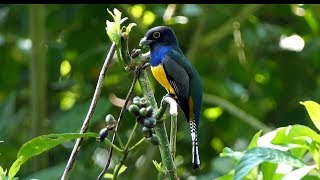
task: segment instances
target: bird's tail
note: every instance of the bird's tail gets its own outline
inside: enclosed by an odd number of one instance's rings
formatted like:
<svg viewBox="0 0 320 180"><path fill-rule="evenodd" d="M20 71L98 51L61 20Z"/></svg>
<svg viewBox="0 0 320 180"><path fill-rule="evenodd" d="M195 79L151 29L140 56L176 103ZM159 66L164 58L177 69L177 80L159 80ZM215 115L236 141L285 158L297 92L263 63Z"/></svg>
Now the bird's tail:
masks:
<svg viewBox="0 0 320 180"><path fill-rule="evenodd" d="M198 131L197 126L195 122L196 121L190 121L190 126L192 142L192 157L193 169L199 169L200 167L200 160L198 148L198 144L197 131Z"/></svg>

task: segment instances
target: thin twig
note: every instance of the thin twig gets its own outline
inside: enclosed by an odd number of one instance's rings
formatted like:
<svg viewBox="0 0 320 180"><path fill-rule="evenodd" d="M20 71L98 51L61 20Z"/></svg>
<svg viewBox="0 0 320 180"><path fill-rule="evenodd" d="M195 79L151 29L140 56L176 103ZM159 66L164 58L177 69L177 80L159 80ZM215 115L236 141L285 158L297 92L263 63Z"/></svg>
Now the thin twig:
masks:
<svg viewBox="0 0 320 180"><path fill-rule="evenodd" d="M130 151L129 150L129 146L131 142L133 137L134 137L134 134L139 124L137 121L134 126L127 142L125 146L123 154L121 159L120 160L119 164L114 171L113 178L113 180L116 180L118 176L120 169L124 163Z"/></svg>
<svg viewBox="0 0 320 180"><path fill-rule="evenodd" d="M133 91L135 85L137 81L139 75L139 71L137 68L134 73L134 76L133 81L130 88L125 100L124 106L122 108L119 115L117 125L115 130L115 134L114 134L112 139L112 143L114 143L116 136L117 131L118 131L123 114L124 113L130 97ZM113 146L111 146L109 152L106 166L104 168L99 175L97 179L97 180L101 180L106 172L110 164L113 150Z"/></svg>
<svg viewBox="0 0 320 180"><path fill-rule="evenodd" d="M144 137L143 138L139 140L136 144L131 147L130 147L128 151L131 151L137 147L147 139Z"/></svg>
<svg viewBox="0 0 320 180"><path fill-rule="evenodd" d="M243 110L239 108L230 102L224 99L214 95L205 94L204 92L203 97L203 101L208 103L215 104L220 106L227 111L235 116L239 118L243 121L251 126L255 129L259 130L261 129L265 132L269 132L273 129L270 127L269 127L260 121L255 117L249 114Z"/></svg>
<svg viewBox="0 0 320 180"><path fill-rule="evenodd" d="M104 62L103 66L100 72L99 78L97 83L93 98L91 102L90 107L83 123L80 133L85 133L89 127L89 123L93 114L99 97L101 92L101 88L107 71L110 64L116 48L116 44L114 43L113 43ZM83 142L83 138L78 138L70 156L67 164L63 174L60 180L64 180L68 179L68 177L71 171L79 151L82 143Z"/></svg>

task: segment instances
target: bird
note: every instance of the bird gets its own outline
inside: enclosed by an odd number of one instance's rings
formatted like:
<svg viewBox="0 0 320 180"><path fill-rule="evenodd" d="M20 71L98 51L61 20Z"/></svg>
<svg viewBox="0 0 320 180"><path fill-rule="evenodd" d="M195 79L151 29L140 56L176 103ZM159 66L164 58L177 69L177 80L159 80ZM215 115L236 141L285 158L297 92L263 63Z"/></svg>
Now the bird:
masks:
<svg viewBox="0 0 320 180"><path fill-rule="evenodd" d="M200 168L200 160L198 142L198 130L201 110L202 102L202 85L199 74L186 57L181 50L176 36L173 29L167 26L157 26L148 30L144 36L139 42L139 46L143 46L148 45L150 49L150 62L152 74L159 83L165 88L168 93L168 95L174 98L184 113L186 118L190 125L192 145L192 167L196 170Z"/></svg>

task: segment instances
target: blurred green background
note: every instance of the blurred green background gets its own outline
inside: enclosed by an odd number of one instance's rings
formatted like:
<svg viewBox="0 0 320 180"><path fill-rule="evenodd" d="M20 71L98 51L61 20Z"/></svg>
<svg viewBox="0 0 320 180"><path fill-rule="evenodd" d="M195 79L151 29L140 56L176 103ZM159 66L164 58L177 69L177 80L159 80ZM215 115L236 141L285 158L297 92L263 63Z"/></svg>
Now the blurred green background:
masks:
<svg viewBox="0 0 320 180"><path fill-rule="evenodd" d="M320 14L320 5L303 4L285 5L268 5L170 4L94 5L0 5L0 141L0 166L8 170L15 160L19 148L30 139L41 134L79 132L90 104L102 64L111 45L110 41L105 31L106 20L113 20L106 10L116 8L129 18L128 22L134 22L138 25L130 33L130 49L137 48L139 41L149 28L160 25L168 25L174 29L182 50L199 72L202 80L204 97L199 132L200 155L202 168L196 179L213 179L226 173L234 166L233 162L217 157L225 146L238 150L245 149L251 138L260 128L266 130L293 124L303 124L315 129L300 101L307 100L320 101L320 36L319 32ZM117 117L120 111L119 102L125 98L133 78L131 73L124 72L115 59L111 65L103 85L103 91L88 131L99 132L105 125L104 117L110 113ZM73 146L71 142L59 146L23 165L18 175L22 179L60 179ZM96 179L104 165L108 147L94 140L87 140L83 145L69 179ZM118 178L123 179L155 179L158 174L151 160L161 161L158 148L147 142L129 154L125 165L129 168ZM195 179L191 166L191 140L188 126L181 111L178 126L176 163L178 174L182 179ZM120 130L121 137L127 138L135 120L131 114L125 113ZM148 72L158 103L166 92ZM138 84L134 91L134 95L143 95ZM117 162L122 155L115 152L112 160ZM142 133L137 133L136 141L143 137ZM114 165L113 161L108 172L112 172Z"/></svg>

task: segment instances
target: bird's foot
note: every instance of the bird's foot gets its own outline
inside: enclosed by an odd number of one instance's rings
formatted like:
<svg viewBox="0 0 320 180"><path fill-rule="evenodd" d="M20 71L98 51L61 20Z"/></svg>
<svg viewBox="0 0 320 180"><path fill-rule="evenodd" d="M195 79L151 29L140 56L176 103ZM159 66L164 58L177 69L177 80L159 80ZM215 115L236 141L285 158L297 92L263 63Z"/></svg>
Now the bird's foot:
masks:
<svg viewBox="0 0 320 180"><path fill-rule="evenodd" d="M167 106L165 105L169 104L164 101L166 97L170 97L174 99L174 94L168 93L164 96L163 97L161 101L161 106Z"/></svg>

